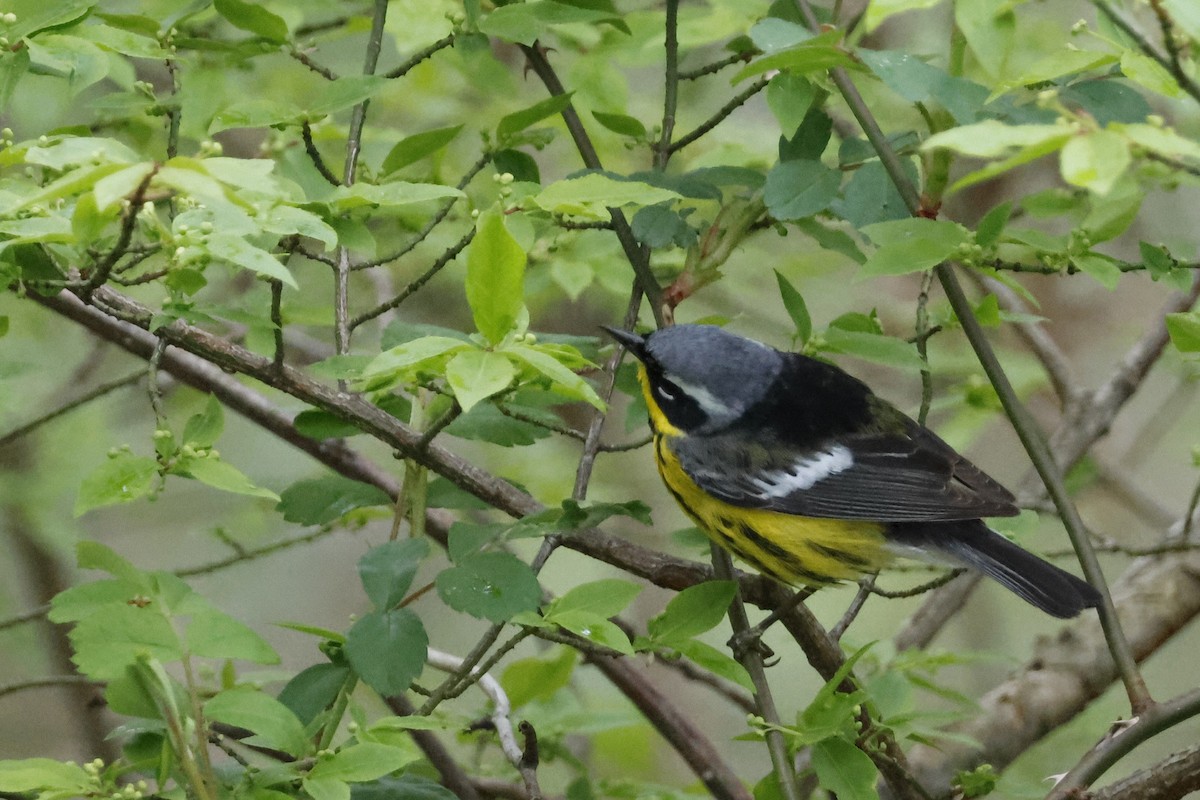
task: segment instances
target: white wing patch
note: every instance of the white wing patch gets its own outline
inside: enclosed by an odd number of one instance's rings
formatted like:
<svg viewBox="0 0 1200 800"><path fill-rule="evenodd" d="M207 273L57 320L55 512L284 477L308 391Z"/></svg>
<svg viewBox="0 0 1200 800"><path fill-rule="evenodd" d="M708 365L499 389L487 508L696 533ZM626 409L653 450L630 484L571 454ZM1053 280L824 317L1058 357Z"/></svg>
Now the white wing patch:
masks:
<svg viewBox="0 0 1200 800"><path fill-rule="evenodd" d="M789 469L769 471L751 480L761 491L759 496L767 498L783 497L798 491L807 491L820 481L849 469L854 463L852 452L845 445L837 445L812 457L796 460Z"/></svg>

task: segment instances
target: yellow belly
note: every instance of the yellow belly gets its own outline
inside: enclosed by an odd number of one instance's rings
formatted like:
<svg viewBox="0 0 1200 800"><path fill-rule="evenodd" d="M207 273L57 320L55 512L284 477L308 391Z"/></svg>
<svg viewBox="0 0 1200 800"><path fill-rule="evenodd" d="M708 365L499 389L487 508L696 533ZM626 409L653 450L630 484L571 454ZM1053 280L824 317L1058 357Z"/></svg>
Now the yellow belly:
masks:
<svg viewBox="0 0 1200 800"><path fill-rule="evenodd" d="M661 477L669 490L683 509L711 539L759 571L786 583L818 585L857 578L860 574L877 571L890 559L884 546L883 525L871 522L803 517L773 511L738 507L715 498L705 492L688 477L666 443L666 436L660 433L654 437L655 455Z"/></svg>

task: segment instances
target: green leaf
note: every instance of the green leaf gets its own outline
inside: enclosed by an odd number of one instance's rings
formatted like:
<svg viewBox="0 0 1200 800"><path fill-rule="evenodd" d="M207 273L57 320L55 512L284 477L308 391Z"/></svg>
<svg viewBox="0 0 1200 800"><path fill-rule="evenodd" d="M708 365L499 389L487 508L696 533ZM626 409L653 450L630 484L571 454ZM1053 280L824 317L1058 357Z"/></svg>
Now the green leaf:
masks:
<svg viewBox="0 0 1200 800"><path fill-rule="evenodd" d="M391 181L381 184L358 182L349 187L341 186L334 190L327 201L334 212L340 213L368 206L376 206L394 209L451 198L460 198L465 196L461 191L451 186L403 181Z"/></svg>
<svg viewBox="0 0 1200 800"><path fill-rule="evenodd" d="M553 25L575 23L596 23L607 22L626 33L630 31L619 14L612 10L611 4L576 2L553 2L546 0L507 5L497 8L479 21L479 30L483 33L509 41L530 45Z"/></svg>
<svg viewBox="0 0 1200 800"><path fill-rule="evenodd" d="M749 674L742 665L726 653L699 640L689 639L672 642L670 647L702 668L727 679L752 692L754 691L754 684Z"/></svg>
<svg viewBox="0 0 1200 800"><path fill-rule="evenodd" d="M567 396L583 400L599 409L605 408L603 402L588 383L539 345L522 345L507 346L502 352L526 365L550 380L553 387Z"/></svg>
<svg viewBox="0 0 1200 800"><path fill-rule="evenodd" d="M312 747L301 722L287 706L259 690L247 687L238 687L220 692L204 704L205 715L210 719L254 731L256 742L300 757L309 753Z"/></svg>
<svg viewBox="0 0 1200 800"><path fill-rule="evenodd" d="M10 327L10 318L6 315L0 315L0 338L8 334Z"/></svg>
<svg viewBox="0 0 1200 800"><path fill-rule="evenodd" d="M1127 124L1116 123L1110 126L1113 131L1122 134L1141 147L1163 156L1176 158L1180 157L1200 160L1200 143L1179 134L1170 128L1141 123Z"/></svg>
<svg viewBox="0 0 1200 800"><path fill-rule="evenodd" d="M1099 254L1089 252L1070 256L1070 262L1081 271L1093 277L1106 288L1111 291L1116 288L1121 276L1121 270L1115 261Z"/></svg>
<svg viewBox="0 0 1200 800"><path fill-rule="evenodd" d="M841 800L878 800L879 796L875 788L878 772L870 757L845 739L834 737L812 744L812 763L821 787L834 793Z"/></svg>
<svg viewBox="0 0 1200 800"><path fill-rule="evenodd" d="M48 758L31 758L19 760L0 760L0 791L19 793L45 790L53 791L56 796L84 794L93 781L85 770L74 762L63 762Z"/></svg>
<svg viewBox="0 0 1200 800"><path fill-rule="evenodd" d="M923 371L925 366L913 344L897 338L885 335L846 330L832 326L827 329L823 338L827 350L857 357L870 362L915 372Z"/></svg>
<svg viewBox="0 0 1200 800"><path fill-rule="evenodd" d="M374 742L360 742L339 750L330 757L320 757L309 773L308 780L334 780L352 782L360 782L369 781L400 769L412 761L414 757L410 750Z"/></svg>
<svg viewBox="0 0 1200 800"><path fill-rule="evenodd" d="M217 12L235 27L255 34L273 42L285 42L289 36L288 26L284 20L257 3L244 2L243 0L214 0L214 6Z"/></svg>
<svg viewBox="0 0 1200 800"><path fill-rule="evenodd" d="M1012 212L1012 201L1006 201L990 210L978 223L975 234L975 243L982 247L988 248L996 244L1005 227Z"/></svg>
<svg viewBox="0 0 1200 800"><path fill-rule="evenodd" d="M903 220L887 221L865 226L862 231L879 247L867 258L860 273L864 276L898 275L930 269L948 258L962 245L970 242L970 233L958 223L920 218L912 218Z"/></svg>
<svg viewBox="0 0 1200 800"><path fill-rule="evenodd" d="M570 104L573 93L565 93L542 100L527 108L507 115L502 118L497 127L497 136L502 142L545 118L558 114Z"/></svg>
<svg viewBox="0 0 1200 800"><path fill-rule="evenodd" d="M322 663L309 666L292 677L279 693L278 700L292 711L303 725L307 726L323 711L333 704L350 674L350 669L342 664Z"/></svg>
<svg viewBox="0 0 1200 800"><path fill-rule="evenodd" d="M207 249L213 257L264 276L277 279L293 288L299 288L289 270L273 255L251 244L239 236L215 232L206 239Z"/></svg>
<svg viewBox="0 0 1200 800"><path fill-rule="evenodd" d="M525 252L508 230L502 212L494 209L482 215L477 224L477 232L467 252L467 268L466 291L477 329L493 344L499 343L516 325L524 310L524 277L526 262Z"/></svg>
<svg viewBox="0 0 1200 800"><path fill-rule="evenodd" d="M552 649L545 655L520 659L512 662L504 669L500 680L514 710L531 701L548 699L557 691L567 686L578 662L577 651L569 647L561 646Z"/></svg>
<svg viewBox="0 0 1200 800"><path fill-rule="evenodd" d="M494 352L481 350L465 350L454 355L446 365L446 378L463 412L467 412L479 402L508 388L515 378L516 372L512 362L504 356Z"/></svg>
<svg viewBox="0 0 1200 800"><path fill-rule="evenodd" d="M941 0L873 0L867 8L864 22L867 32L872 31L888 18L901 12L930 8L938 4Z"/></svg>
<svg viewBox="0 0 1200 800"><path fill-rule="evenodd" d="M182 460L174 473L192 478L214 488L232 493L270 499L278 502L281 498L272 491L254 485L247 476L235 467L211 455L205 457Z"/></svg>
<svg viewBox="0 0 1200 800"><path fill-rule="evenodd" d="M1117 58L1114 54L1095 51L1064 48L1035 61L1024 72L1014 79L1003 82L992 92L992 99L1013 88L1041 84L1064 76L1093 70L1111 65L1117 62Z"/></svg>
<svg viewBox="0 0 1200 800"><path fill-rule="evenodd" d="M158 476L159 466L156 460L126 452L117 452L82 481L73 512L77 517L92 509L108 505L130 502L148 494L153 487Z"/></svg>
<svg viewBox="0 0 1200 800"><path fill-rule="evenodd" d="M399 608L384 612L374 611L361 617L349 631L344 651L353 669L367 685L384 696L394 696L406 691L422 670L427 656L428 636L420 619L408 608Z"/></svg>
<svg viewBox="0 0 1200 800"><path fill-rule="evenodd" d="M1170 274L1177 264L1168 250L1163 245L1154 245L1142 240L1139 244L1139 250L1142 261L1151 277L1156 281Z"/></svg>
<svg viewBox="0 0 1200 800"><path fill-rule="evenodd" d="M458 800L459 796L433 780L406 770L406 773L397 777L387 777L354 786L353 800Z"/></svg>
<svg viewBox="0 0 1200 800"><path fill-rule="evenodd" d="M551 619L554 615L582 611L592 613L607 618L620 614L641 591L643 587L624 580L614 579L603 579L578 585L551 603L546 612L546 618Z"/></svg>
<svg viewBox="0 0 1200 800"><path fill-rule="evenodd" d="M186 630L186 640L188 648L194 655L211 658L226 659L238 659L263 664L279 664L279 656L261 636L244 623L214 608L209 608L192 612L192 619Z"/></svg>
<svg viewBox="0 0 1200 800"><path fill-rule="evenodd" d="M368 550L358 561L358 572L365 591L377 610L385 611L397 605L407 593L422 562L429 552L428 540L422 539L393 540Z"/></svg>
<svg viewBox="0 0 1200 800"><path fill-rule="evenodd" d="M386 350L369 362L362 372L365 381L377 381L389 378L400 379L420 368L448 358L452 354L468 349L472 346L462 340L441 336L427 336L409 341Z"/></svg>
<svg viewBox="0 0 1200 800"><path fill-rule="evenodd" d="M809 217L827 208L837 195L841 180L841 173L815 160L785 161L778 164L768 173L764 189L763 199L771 215L777 219L786 221Z"/></svg>
<svg viewBox="0 0 1200 800"><path fill-rule="evenodd" d="M1200 352L1200 312L1193 311L1166 314L1166 324L1172 343L1179 351L1187 353Z"/></svg>
<svg viewBox="0 0 1200 800"><path fill-rule="evenodd" d="M1180 85L1170 71L1153 59L1144 54L1128 48L1122 54L1120 60L1121 71L1128 78L1144 88L1161 95L1172 98L1179 97L1182 92Z"/></svg>
<svg viewBox="0 0 1200 800"><path fill-rule="evenodd" d="M276 508L282 514L285 521L306 526L328 524L359 508L390 505L392 501L386 492L372 485L338 475L332 475L327 477L298 481L285 489Z"/></svg>
<svg viewBox="0 0 1200 800"><path fill-rule="evenodd" d="M844 49L840 46L841 32L835 30L814 37L791 47L760 57L739 71L732 80L735 84L747 78L767 72L778 70L795 75L804 75L816 72L823 72L831 68L839 66L854 69L862 69L861 65Z"/></svg>
<svg viewBox="0 0 1200 800"><path fill-rule="evenodd" d="M592 111L593 117L602 125L609 130L617 134L643 140L647 134L646 128L640 120L627 115Z"/></svg>
<svg viewBox="0 0 1200 800"><path fill-rule="evenodd" d="M731 581L709 581L687 588L678 593L668 604L664 612L649 621L647 630L651 639L658 644L672 645L679 641L692 638L718 625L723 619L736 592L736 584Z"/></svg>
<svg viewBox="0 0 1200 800"><path fill-rule="evenodd" d="M76 548L77 565L82 569L102 570L135 586L145 585L146 575L139 570L130 562L119 555L107 545L98 542L84 540L77 543Z"/></svg>
<svg viewBox="0 0 1200 800"><path fill-rule="evenodd" d="M672 190L656 187L642 181L620 180L597 173L590 173L581 177L555 181L538 194L528 197L527 201L549 212L600 219L609 218L608 208L621 208L630 206L645 207L682 199L682 195Z"/></svg>
<svg viewBox="0 0 1200 800"><path fill-rule="evenodd" d="M593 643L607 647L626 655L632 654L634 650L627 634L618 626L600 614L584 611L570 611L557 614L549 621Z"/></svg>
<svg viewBox="0 0 1200 800"><path fill-rule="evenodd" d="M1064 180L1068 183L1085 188L1099 195L1107 194L1118 179L1133 162L1126 139L1113 131L1099 130L1085 135L1072 137L1063 147L1061 155L1061 169Z"/></svg>
<svg viewBox="0 0 1200 800"><path fill-rule="evenodd" d="M992 158L1007 154L1014 149L1028 149L1054 143L1056 149L1066 143L1075 131L1072 126L1065 124L1051 124L1008 125L996 120L989 119L975 124L961 126L934 134L924 141L921 146L922 150L945 148L961 154L984 158Z"/></svg>
<svg viewBox="0 0 1200 800"><path fill-rule="evenodd" d="M380 174L385 176L425 158L443 148L459 134L464 126L458 125L435 129L412 135L401 140L389 151L382 164Z"/></svg>
<svg viewBox="0 0 1200 800"><path fill-rule="evenodd" d="M688 224L683 213L670 207L670 203L645 207L638 210L631 221L631 229L638 242L655 249L675 246L686 248L695 244L698 238L698 232ZM588 277L589 285L594 274L589 270Z"/></svg>
<svg viewBox="0 0 1200 800"><path fill-rule="evenodd" d="M307 795L314 800L351 800L352 794L349 785L343 781L332 779L313 779L306 776L301 782L301 786Z"/></svg>
<svg viewBox="0 0 1200 800"><path fill-rule="evenodd" d="M82 673L97 680L111 680L122 674L126 666L133 663L141 656L149 656L164 662L177 660L183 656L183 647L172 625L154 605L143 607L128 604L115 606L100 613L92 614L79 621L69 634L75 654L72 659Z"/></svg>
<svg viewBox="0 0 1200 800"><path fill-rule="evenodd" d="M213 446L223 431L224 423L223 408L214 395L209 395L204 411L189 418L184 428L183 435L183 441L197 448L208 448Z"/></svg>
<svg viewBox="0 0 1200 800"><path fill-rule="evenodd" d="M802 295L794 287L779 271L775 270L779 290L785 308L794 325L798 341L802 344L808 341L812 332L812 322L805 302Z"/></svg>
<svg viewBox="0 0 1200 800"><path fill-rule="evenodd" d="M439 573L436 579L437 593L447 605L456 610L497 623L506 621L518 613L538 609L541 597L541 590L536 576L528 565L511 554L504 552L484 552L471 555L459 561L457 565Z"/></svg>

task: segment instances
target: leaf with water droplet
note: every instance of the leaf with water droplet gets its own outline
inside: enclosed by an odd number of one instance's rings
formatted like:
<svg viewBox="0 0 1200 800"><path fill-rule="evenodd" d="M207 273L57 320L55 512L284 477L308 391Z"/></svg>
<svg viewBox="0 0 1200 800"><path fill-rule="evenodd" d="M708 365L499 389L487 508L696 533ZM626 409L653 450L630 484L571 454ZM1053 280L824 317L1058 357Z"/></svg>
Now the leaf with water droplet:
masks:
<svg viewBox="0 0 1200 800"><path fill-rule="evenodd" d="M536 576L528 565L509 553L499 552L484 552L472 554L460 560L457 565L442 572L436 577L436 588L443 601L453 609L494 622L506 621L518 613L538 609L541 597L541 590Z"/></svg>

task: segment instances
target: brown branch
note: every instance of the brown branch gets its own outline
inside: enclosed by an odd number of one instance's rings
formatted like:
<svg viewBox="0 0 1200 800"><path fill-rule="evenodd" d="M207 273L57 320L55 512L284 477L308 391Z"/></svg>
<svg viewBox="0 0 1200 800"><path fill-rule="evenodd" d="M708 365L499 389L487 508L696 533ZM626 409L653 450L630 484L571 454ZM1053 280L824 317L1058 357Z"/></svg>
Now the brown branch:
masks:
<svg viewBox="0 0 1200 800"><path fill-rule="evenodd" d="M1150 767L1136 772L1099 790L1086 794L1087 800L1178 800L1200 789L1200 745L1196 745L1176 753Z"/></svg>
<svg viewBox="0 0 1200 800"><path fill-rule="evenodd" d="M316 170L327 182L334 186L341 186L342 182L331 170L325 162L313 139L311 124L306 118L301 125L301 135L305 151Z"/></svg>
<svg viewBox="0 0 1200 800"><path fill-rule="evenodd" d="M403 63L392 70L384 74L385 78L394 79L402 77L419 64L426 60L439 51L453 45L455 40L455 34L451 33L415 53Z"/></svg>
<svg viewBox="0 0 1200 800"><path fill-rule="evenodd" d="M672 155L693 143L713 129L756 94L764 89L770 81L766 78L759 78L725 104L708 119L688 133L672 142L667 149Z"/></svg>

